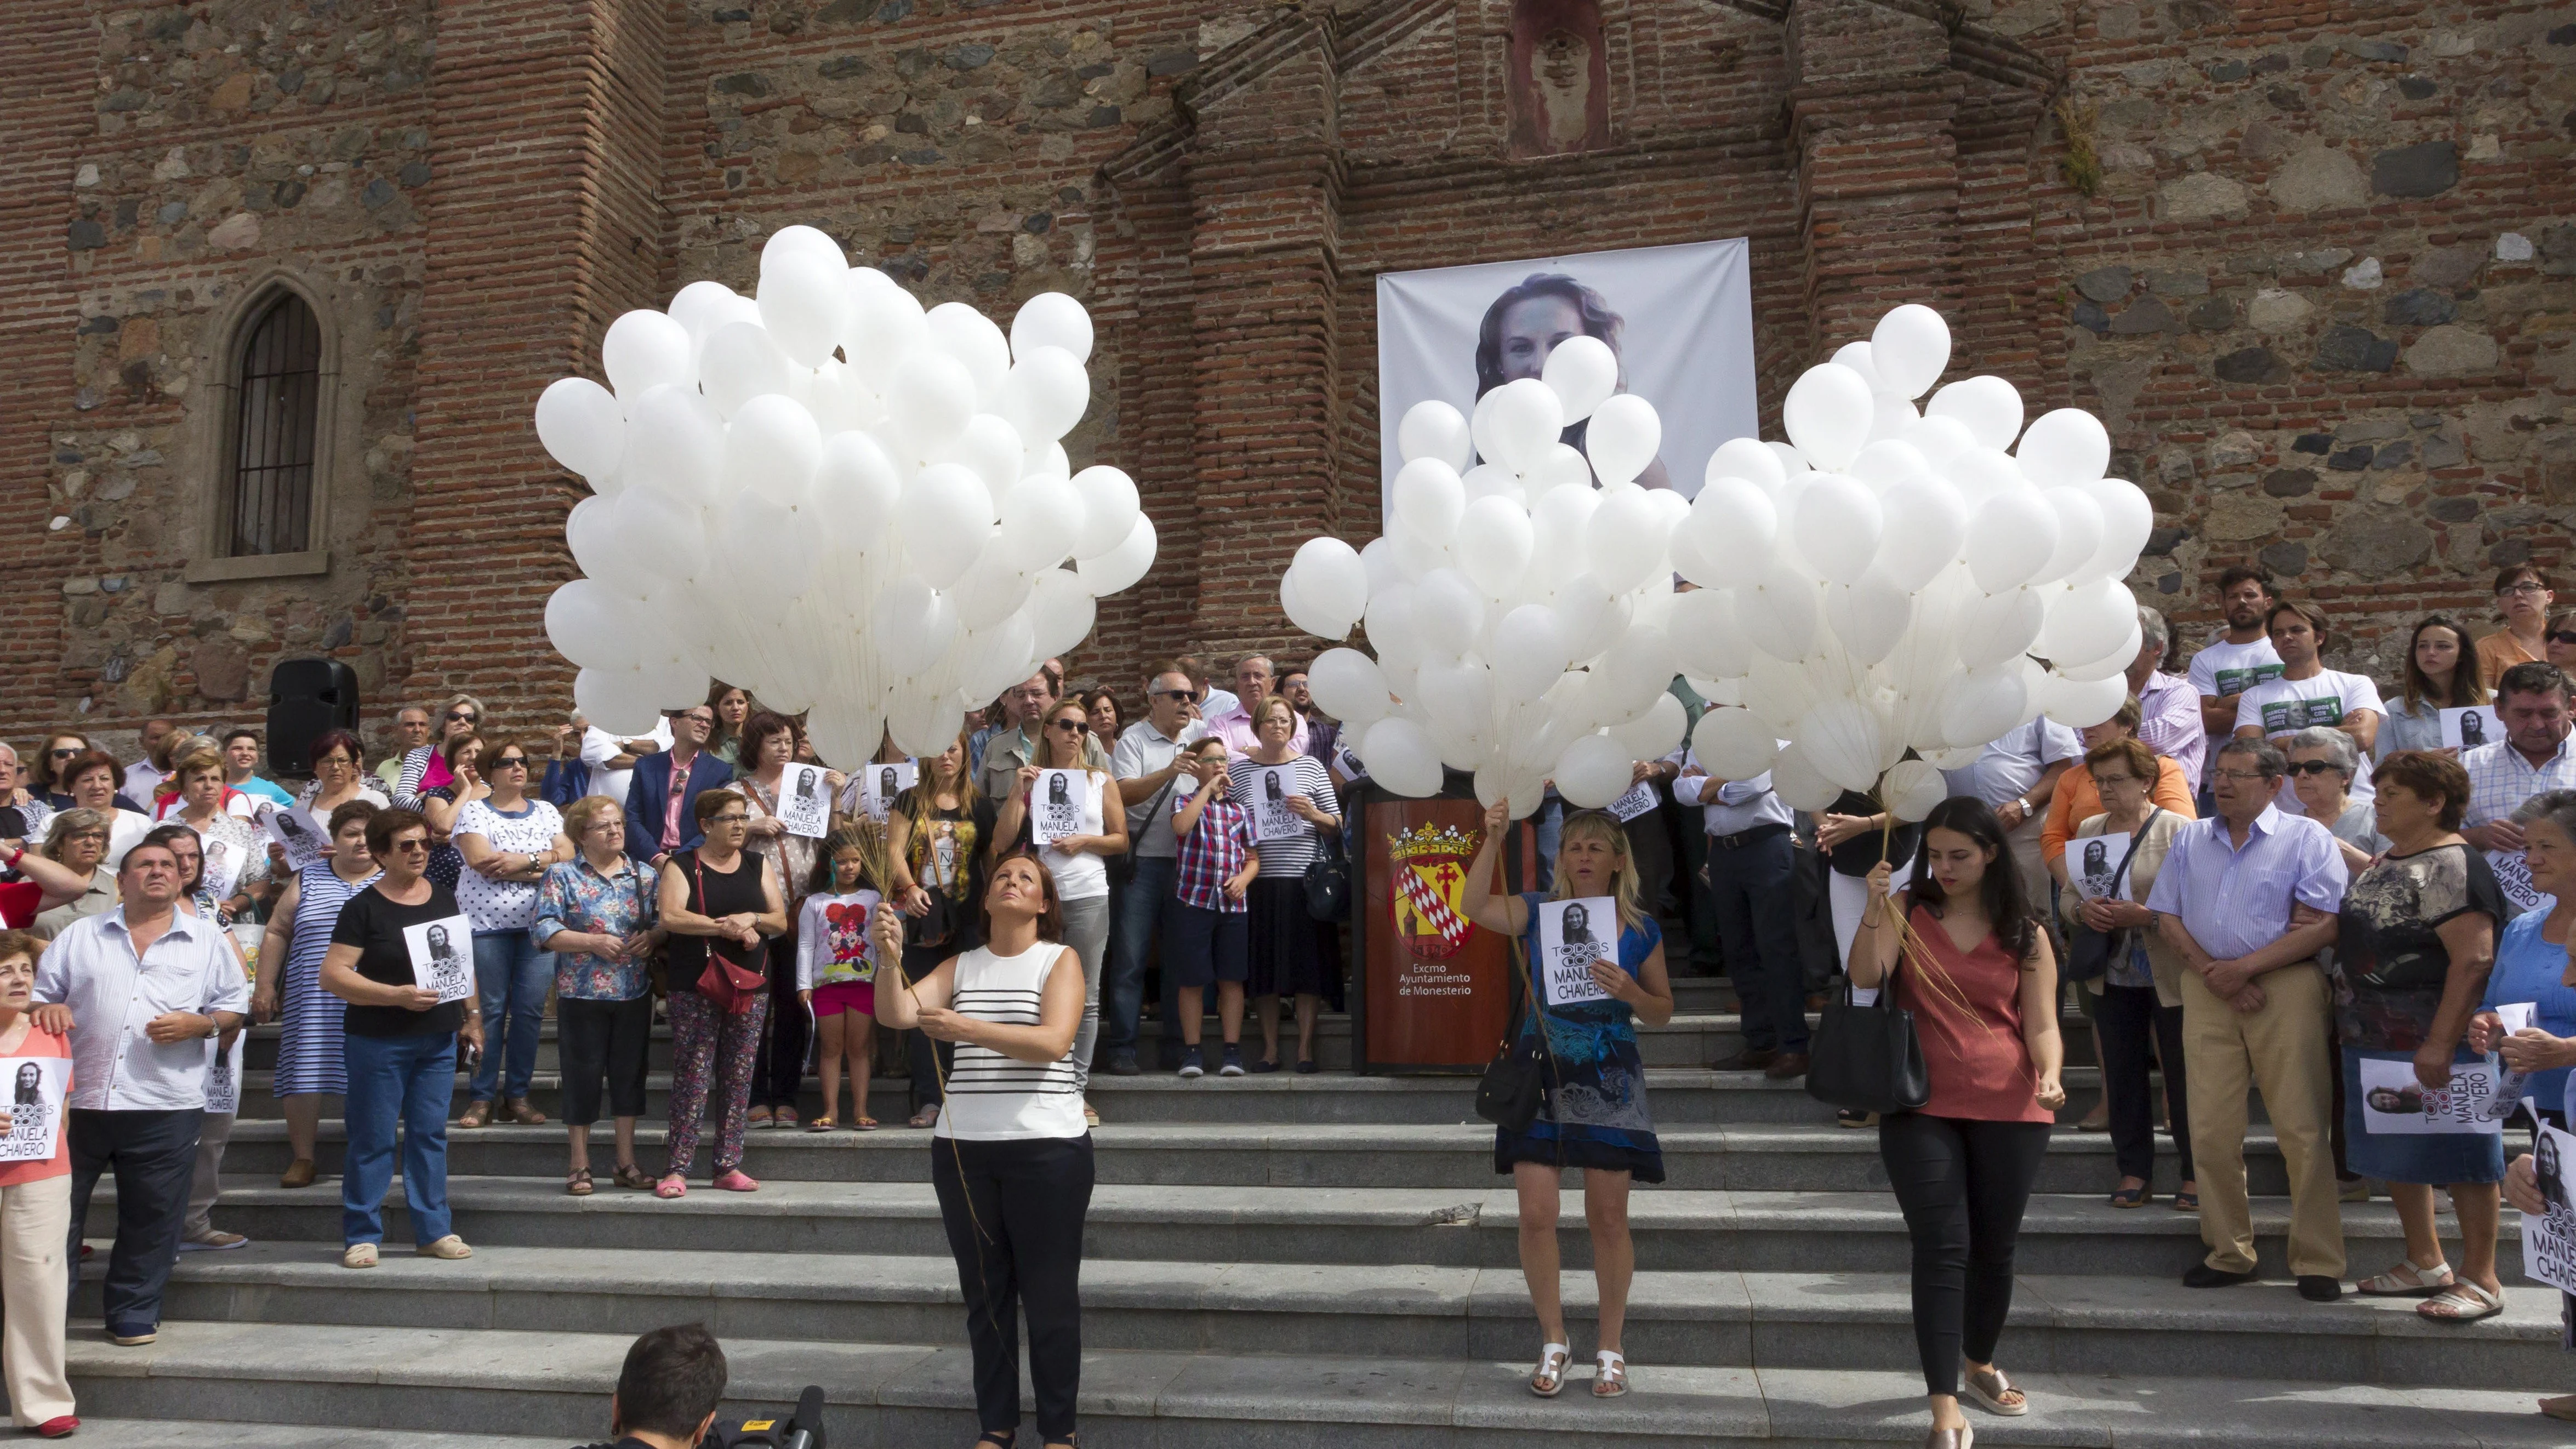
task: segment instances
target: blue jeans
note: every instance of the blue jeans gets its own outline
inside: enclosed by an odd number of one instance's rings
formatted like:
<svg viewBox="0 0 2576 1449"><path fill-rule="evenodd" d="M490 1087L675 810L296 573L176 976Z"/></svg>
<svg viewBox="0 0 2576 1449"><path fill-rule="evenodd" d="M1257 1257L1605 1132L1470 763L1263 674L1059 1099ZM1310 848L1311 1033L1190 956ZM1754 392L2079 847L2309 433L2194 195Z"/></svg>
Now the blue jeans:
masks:
<svg viewBox="0 0 2576 1449"><path fill-rule="evenodd" d="M488 1040L471 1079L471 1096L476 1103L493 1101L497 1087L504 1100L527 1097L539 1049L544 1002L554 976L555 955L537 949L526 929L474 933L474 948L477 991Z"/></svg>
<svg viewBox="0 0 2576 1449"><path fill-rule="evenodd" d="M458 1039L455 1033L375 1038L351 1032L344 1038L348 1083L345 1110L347 1141L344 1169L343 1215L345 1244L378 1243L384 1238L381 1205L392 1179L398 1124L401 1130L402 1175L415 1242L424 1246L452 1233L452 1220L446 1193L446 1111L452 1094Z"/></svg>
<svg viewBox="0 0 2576 1449"><path fill-rule="evenodd" d="M1170 856L1153 857L1137 856L1133 878L1115 890L1110 955L1101 990L1099 1049L1108 1057L1134 1053L1138 1038L1144 980L1162 907L1177 891L1177 858Z"/></svg>

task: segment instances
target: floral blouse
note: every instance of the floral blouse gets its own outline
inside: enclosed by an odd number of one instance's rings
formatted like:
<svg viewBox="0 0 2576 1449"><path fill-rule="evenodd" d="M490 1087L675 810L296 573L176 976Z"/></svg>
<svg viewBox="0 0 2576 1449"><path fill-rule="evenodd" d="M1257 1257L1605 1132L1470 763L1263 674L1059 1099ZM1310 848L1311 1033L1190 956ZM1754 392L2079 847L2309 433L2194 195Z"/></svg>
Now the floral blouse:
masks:
<svg viewBox="0 0 2576 1449"><path fill-rule="evenodd" d="M651 928L657 923L656 882L652 874L628 857L614 874L604 875L583 855L550 867L540 885L531 938L542 950L557 932L567 931L623 937ZM643 996L649 988L648 962L641 957L623 962L587 954L557 951L555 985L559 998L624 1002Z"/></svg>

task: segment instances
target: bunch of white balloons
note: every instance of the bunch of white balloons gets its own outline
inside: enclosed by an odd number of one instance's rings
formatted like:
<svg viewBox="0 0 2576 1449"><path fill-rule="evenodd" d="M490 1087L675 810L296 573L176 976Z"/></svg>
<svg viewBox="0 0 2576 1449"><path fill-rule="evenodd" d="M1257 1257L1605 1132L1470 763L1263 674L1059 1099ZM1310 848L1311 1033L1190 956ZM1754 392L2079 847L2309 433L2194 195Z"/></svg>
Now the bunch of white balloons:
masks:
<svg viewBox="0 0 2576 1449"><path fill-rule="evenodd" d="M1301 629L1338 640L1362 617L1377 657L1338 647L1315 660L1309 681L1318 703L1347 722L1373 778L1397 795L1435 794L1443 765L1475 772L1479 797L1535 809L1543 778L1579 806L1604 806L1628 788L1632 762L1665 754L1681 736L1685 716L1666 688L1678 673L1716 703L1691 736L1701 764L1722 779L1770 774L1783 800L1821 810L1843 790L1874 791L1903 818L1918 819L1945 794L1940 774L2033 715L2089 726L2117 711L2140 639L2135 600L2123 583L2152 527L2151 507L2134 484L2106 477L2110 439L2089 413L2058 409L2023 430L2023 402L2007 381L1983 375L1948 384L1915 409L1949 364L1949 330L1931 308L1906 304L1794 384L1782 407L1789 443L1734 439L1714 451L1695 497L1633 485L1660 438L1652 407L1613 388L1617 360L1593 338L1573 338L1552 352L1543 376L1488 392L1470 424L1444 403L1421 403L1403 418L1388 533L1358 552L1329 537L1307 541L1281 583L1282 604ZM1587 415L1590 469L1558 430Z"/></svg>
<svg viewBox="0 0 2576 1449"><path fill-rule="evenodd" d="M1042 293L1019 308L1009 334L961 302L925 309L880 269L853 266L823 231L790 225L765 243L755 298L708 280L688 284L664 311L629 311L608 328L601 351L608 388L580 377L557 380L537 400L534 425L549 455L592 486L565 524L570 551L585 575L558 588L545 611L549 640L576 665L575 699L592 724L626 735L648 729L657 709L703 701L711 676L748 689L770 709L804 714L818 754L844 766L873 758L885 731L909 754L936 754L955 738L964 711L994 697L1091 632L1096 598L1129 588L1151 568L1157 539L1129 476L1109 466L1074 471L1060 441L1086 413L1092 322L1073 297Z"/></svg>
<svg viewBox="0 0 2576 1449"><path fill-rule="evenodd" d="M1440 401L1416 405L1397 433L1402 458L1384 535L1359 552L1333 537L1306 541L1280 583L1283 608L1302 630L1339 640L1364 618L1376 658L1350 648L1328 649L1311 664L1310 685L1318 704L1344 721L1371 776L1398 795L1427 796L1442 788L1444 766L1472 772L1485 803L1507 797L1516 816L1538 808L1546 779L1578 805L1605 806L1630 788L1633 761L1663 755L1680 741L1687 719L1668 687L1677 670L1677 644L1664 629L1675 602L1668 543L1690 504L1679 494L1634 483L1661 448L1661 419L1643 398L1617 392L1618 359L1600 340L1578 336L1552 350L1541 378L1515 380L1484 395L1470 420ZM1565 428L1585 421L1584 450L1560 441Z"/></svg>

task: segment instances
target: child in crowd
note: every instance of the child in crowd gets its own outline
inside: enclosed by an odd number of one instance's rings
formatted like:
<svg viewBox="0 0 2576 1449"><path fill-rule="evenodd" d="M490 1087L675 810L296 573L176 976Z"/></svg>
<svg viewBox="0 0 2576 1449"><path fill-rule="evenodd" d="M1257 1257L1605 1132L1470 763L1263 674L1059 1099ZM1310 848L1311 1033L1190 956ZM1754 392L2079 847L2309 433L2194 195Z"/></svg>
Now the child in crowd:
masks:
<svg viewBox="0 0 2576 1449"><path fill-rule="evenodd" d="M1200 1078L1205 1071L1200 1044L1206 986L1217 984L1223 1050L1219 1076L1244 1076L1239 1041L1249 963L1248 891L1260 868L1250 810L1228 797L1227 746L1213 735L1192 746L1183 758L1184 775L1197 782L1191 792L1174 800L1171 828L1178 837L1176 895L1168 904L1163 931L1165 968L1177 973L1177 1010L1186 1050L1179 1077Z"/></svg>
<svg viewBox="0 0 2576 1449"><path fill-rule="evenodd" d="M845 1060L851 1084L853 1125L860 1131L873 1131L879 1124L868 1112L875 1028L875 958L867 925L883 899L867 863L867 851L856 831L876 829L871 822L844 829L814 873L812 891L803 902L797 936L797 987L815 1022L822 1091L821 1113L805 1125L808 1131L829 1131L837 1125L834 1114Z"/></svg>

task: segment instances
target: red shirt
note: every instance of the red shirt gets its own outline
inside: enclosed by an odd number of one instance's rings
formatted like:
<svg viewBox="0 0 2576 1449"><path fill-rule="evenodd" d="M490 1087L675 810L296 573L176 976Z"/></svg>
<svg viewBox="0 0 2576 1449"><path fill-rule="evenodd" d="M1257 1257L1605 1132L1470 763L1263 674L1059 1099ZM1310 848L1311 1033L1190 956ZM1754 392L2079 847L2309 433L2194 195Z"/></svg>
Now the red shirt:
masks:
<svg viewBox="0 0 2576 1449"><path fill-rule="evenodd" d="M1927 983L1909 952L1894 973L1897 1000L1913 1014L1931 1088L1924 1115L1954 1119L2014 1122L2054 1122L2054 1114L2036 1104L2036 1072L2022 1034L2021 967L1990 931L1970 952L1959 953L1931 909L1916 905L1911 914L1912 933L1935 969L1935 980Z"/></svg>

